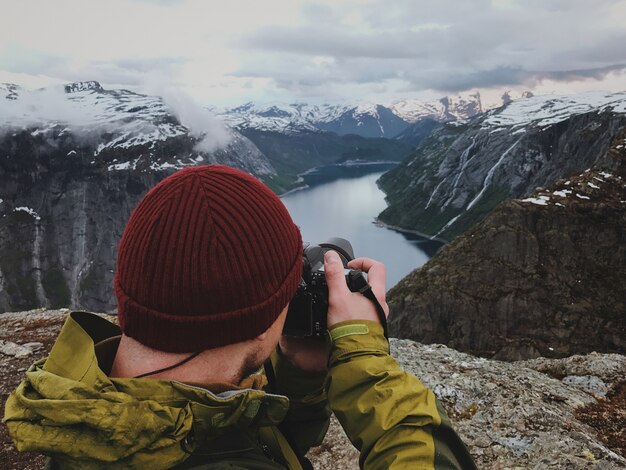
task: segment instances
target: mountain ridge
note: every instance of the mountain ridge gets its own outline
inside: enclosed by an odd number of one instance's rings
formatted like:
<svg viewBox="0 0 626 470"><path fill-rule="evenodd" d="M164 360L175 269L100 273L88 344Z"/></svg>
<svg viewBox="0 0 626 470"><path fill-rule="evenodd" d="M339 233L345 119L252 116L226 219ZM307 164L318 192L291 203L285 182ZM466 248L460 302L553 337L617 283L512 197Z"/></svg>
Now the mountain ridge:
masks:
<svg viewBox="0 0 626 470"><path fill-rule="evenodd" d="M379 185L387 195L388 207L378 216L384 223L421 232L433 237L450 240L481 219L500 202L510 197L524 197L530 195L537 187L549 185L561 177L606 162L613 164L607 157L607 151L613 138L626 124L626 92L620 93L601 93L552 97L535 97L516 101L496 110L492 110L465 121L448 123L434 130L421 141L413 154L394 169L380 178Z"/></svg>
<svg viewBox="0 0 626 470"><path fill-rule="evenodd" d="M394 100L384 103L363 102L336 104L283 103L277 102L264 104L251 102L229 108L213 108L214 112L233 127L276 132L293 133L320 130L332 132L342 135L353 133L365 137L382 137L393 138L414 124L424 119L429 119L439 122L446 122L468 119L489 109L500 106L517 98L532 96L530 92L519 94L505 92L501 101L484 107L479 91L464 95L443 97L438 100L426 101L414 99Z"/></svg>

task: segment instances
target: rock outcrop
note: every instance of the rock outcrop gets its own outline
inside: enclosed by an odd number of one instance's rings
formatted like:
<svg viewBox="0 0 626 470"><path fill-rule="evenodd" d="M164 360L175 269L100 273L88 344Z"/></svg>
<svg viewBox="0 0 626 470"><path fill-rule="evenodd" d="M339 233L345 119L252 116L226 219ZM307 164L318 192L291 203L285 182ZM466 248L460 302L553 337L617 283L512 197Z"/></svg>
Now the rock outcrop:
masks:
<svg viewBox="0 0 626 470"><path fill-rule="evenodd" d="M512 197L528 197L538 187L547 187L559 179L595 166L610 166L615 164L606 154L612 140L626 124L626 93L604 94L598 92L579 95L555 97L547 96L532 97L514 101L503 107L484 113L466 121L449 123L434 131L419 144L414 154L397 167L380 178L379 185L385 191L389 205L379 216L380 220L390 225L416 231L445 240L451 240L483 218L502 201Z"/></svg>
<svg viewBox="0 0 626 470"><path fill-rule="evenodd" d="M615 354L592 354L561 359L540 358L531 361L508 363L480 358L459 352L442 345L424 345L408 340L391 339L391 351L403 368L419 377L442 401L455 427L470 450L480 469L526 468L617 469L625 467L626 391L626 357ZM68 311L38 311L0 314L0 340L22 344L37 342L45 346L28 357L18 357L0 352L0 386L3 407L8 394L21 380L25 368L48 351ZM358 468L358 455L334 420L322 446L311 450L309 456L316 469L341 470ZM0 426L0 461L12 469L43 469L45 460L40 456L16 453L7 435L5 426Z"/></svg>
<svg viewBox="0 0 626 470"><path fill-rule="evenodd" d="M577 176L560 180L552 188L537 191L532 197L503 203L481 222L450 243L425 265L412 273L390 290L388 299L393 315L389 325L392 334L428 343L444 343L453 348L503 360L525 359L539 356L556 357L593 351L626 353L626 186L624 134L617 138L611 150L617 170L587 171Z"/></svg>

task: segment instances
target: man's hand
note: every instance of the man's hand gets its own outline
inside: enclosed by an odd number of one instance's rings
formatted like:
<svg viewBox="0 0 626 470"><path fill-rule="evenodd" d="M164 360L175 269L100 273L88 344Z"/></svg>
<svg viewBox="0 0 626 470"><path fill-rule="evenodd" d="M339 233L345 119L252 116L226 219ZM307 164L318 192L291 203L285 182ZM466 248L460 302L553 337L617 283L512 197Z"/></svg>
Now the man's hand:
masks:
<svg viewBox="0 0 626 470"><path fill-rule="evenodd" d="M329 341L301 338L295 338L282 335L279 341L280 352L295 366L303 370L313 372L322 372L327 370L327 365L330 348Z"/></svg>
<svg viewBox="0 0 626 470"><path fill-rule="evenodd" d="M328 251L325 255L324 270L329 292L329 304L327 320L328 327L340 322L350 320L371 320L381 323L374 303L359 293L351 292L346 283L343 264L338 254L333 251ZM282 354L294 365L301 369L314 372L320 372L326 370L330 344L323 341L282 336L279 343ZM352 269L359 269L368 274L368 281L377 299L385 311L385 315L389 316L389 310L385 298L385 290L386 269L383 263L367 258L358 258L348 262L348 267Z"/></svg>
<svg viewBox="0 0 626 470"><path fill-rule="evenodd" d="M338 254L332 250L325 253L324 268L329 291L329 305L327 321L328 327L343 321L354 320L368 320L380 322L375 305L368 299L360 293L351 292L346 283L343 264ZM368 281L376 298L385 311L385 315L389 316L389 310L385 298L385 287L386 269L383 263L367 258L358 258L348 262L348 267L352 269L359 269L368 274Z"/></svg>

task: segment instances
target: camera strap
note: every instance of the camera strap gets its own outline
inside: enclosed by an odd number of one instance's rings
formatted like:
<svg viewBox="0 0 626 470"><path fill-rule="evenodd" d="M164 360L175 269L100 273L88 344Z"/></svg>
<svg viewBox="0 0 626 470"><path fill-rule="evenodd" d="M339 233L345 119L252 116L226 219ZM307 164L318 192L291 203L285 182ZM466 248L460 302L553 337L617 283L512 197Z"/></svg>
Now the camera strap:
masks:
<svg viewBox="0 0 626 470"><path fill-rule="evenodd" d="M383 328L385 338L389 340L386 314L382 306L376 297L370 285L361 270L351 270L348 274L350 287L352 291L359 292L372 302L375 307L381 324Z"/></svg>
<svg viewBox="0 0 626 470"><path fill-rule="evenodd" d="M360 293L373 302L375 307L381 324L383 328L385 338L389 339L386 315L384 310L382 306L376 297L368 282L364 287L359 290Z"/></svg>

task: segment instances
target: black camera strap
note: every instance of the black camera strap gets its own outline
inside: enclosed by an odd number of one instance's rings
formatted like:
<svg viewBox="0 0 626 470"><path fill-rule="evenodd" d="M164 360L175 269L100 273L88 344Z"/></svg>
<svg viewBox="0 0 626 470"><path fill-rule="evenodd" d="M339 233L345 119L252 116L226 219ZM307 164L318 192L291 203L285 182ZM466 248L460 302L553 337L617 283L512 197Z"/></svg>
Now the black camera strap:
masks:
<svg viewBox="0 0 626 470"><path fill-rule="evenodd" d="M371 287L368 282L364 287L359 290L360 293L373 302L375 307L381 324L383 328L384 335L386 339L389 339L387 321L385 311L373 292Z"/></svg>
<svg viewBox="0 0 626 470"><path fill-rule="evenodd" d="M370 285L361 270L351 270L348 274L348 283L352 291L361 293L363 295L373 303L375 307L384 332L385 338L389 339L386 315L382 306L376 297Z"/></svg>

